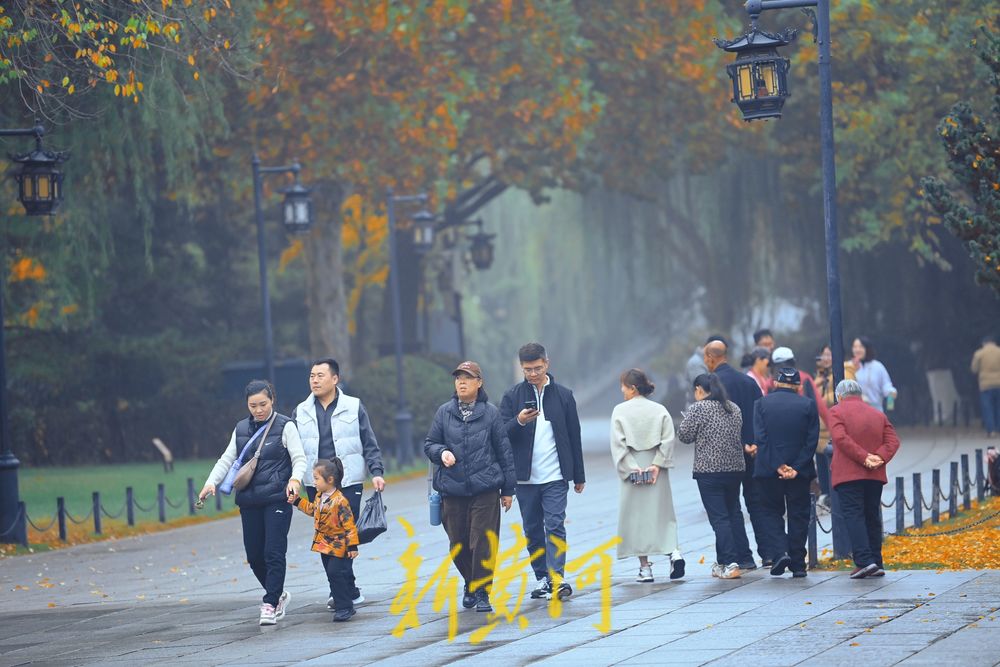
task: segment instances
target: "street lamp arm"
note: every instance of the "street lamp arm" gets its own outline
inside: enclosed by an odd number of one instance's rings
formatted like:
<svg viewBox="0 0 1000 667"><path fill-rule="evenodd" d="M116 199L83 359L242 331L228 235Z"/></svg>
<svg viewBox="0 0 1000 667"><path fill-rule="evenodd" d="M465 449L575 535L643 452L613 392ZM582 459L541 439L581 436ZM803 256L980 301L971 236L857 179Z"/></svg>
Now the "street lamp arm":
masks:
<svg viewBox="0 0 1000 667"><path fill-rule="evenodd" d="M813 7L818 6L818 0L749 0L744 4L747 11L750 15L759 14L763 11L790 8Z"/></svg>

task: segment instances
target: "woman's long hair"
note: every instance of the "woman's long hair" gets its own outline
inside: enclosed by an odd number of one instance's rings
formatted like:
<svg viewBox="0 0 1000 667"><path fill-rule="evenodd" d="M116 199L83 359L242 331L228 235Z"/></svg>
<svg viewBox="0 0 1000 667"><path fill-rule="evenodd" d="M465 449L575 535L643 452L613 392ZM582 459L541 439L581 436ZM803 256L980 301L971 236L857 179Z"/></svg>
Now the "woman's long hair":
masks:
<svg viewBox="0 0 1000 667"><path fill-rule="evenodd" d="M709 394L704 400L713 400L719 402L723 408L728 413L732 413L732 408L729 403L729 399L726 390L715 373L705 373L699 375L693 380L693 388L700 388Z"/></svg>

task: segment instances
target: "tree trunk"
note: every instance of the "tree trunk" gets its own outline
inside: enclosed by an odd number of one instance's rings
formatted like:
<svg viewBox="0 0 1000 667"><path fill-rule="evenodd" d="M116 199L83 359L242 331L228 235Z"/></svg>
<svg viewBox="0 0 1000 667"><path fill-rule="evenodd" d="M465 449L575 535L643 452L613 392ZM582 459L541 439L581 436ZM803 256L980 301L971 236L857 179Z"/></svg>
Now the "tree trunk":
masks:
<svg viewBox="0 0 1000 667"><path fill-rule="evenodd" d="M338 187L326 185L315 192L313 217L315 221L313 229L305 241L305 259L307 267L306 294L310 353L315 358L331 356L339 362L342 375L349 375L352 364L348 327L347 301L342 280L344 273L341 232L340 206L343 192Z"/></svg>

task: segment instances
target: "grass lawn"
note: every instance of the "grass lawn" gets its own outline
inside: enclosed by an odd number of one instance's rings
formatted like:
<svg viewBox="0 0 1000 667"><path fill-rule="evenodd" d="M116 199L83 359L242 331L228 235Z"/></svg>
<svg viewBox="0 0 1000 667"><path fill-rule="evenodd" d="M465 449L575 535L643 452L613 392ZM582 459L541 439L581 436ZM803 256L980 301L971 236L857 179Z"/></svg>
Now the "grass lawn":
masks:
<svg viewBox="0 0 1000 667"><path fill-rule="evenodd" d="M96 466L21 468L19 478L21 500L25 502L29 516L36 525L43 527L56 513L56 497L64 497L67 512L77 519L86 515L92 506L92 492L100 491L102 504L108 513L116 515L124 508L127 487L132 486L136 504L135 523L158 521L157 498L157 484L164 484L167 499L178 508L167 505L167 520L188 515L187 478L193 478L195 494L199 492L215 461L211 460L175 461L173 473L165 473L161 463L139 463ZM199 513L211 514L217 511L211 499ZM233 509L232 497L223 497L224 510ZM153 511L142 512L139 506Z"/></svg>
<svg viewBox="0 0 1000 667"><path fill-rule="evenodd" d="M193 516L189 514L187 479L193 478L195 495L199 492L214 463L215 459L175 461L173 472L164 472L162 463L146 463L38 468L22 467L19 471L19 489L21 500L25 502L29 519L45 531L39 531L29 525L28 534L30 549L13 545L0 545L0 556L25 553L111 538L123 537L235 514L234 496L222 496L222 511L217 510L214 498L209 498L202 509ZM52 522L57 513L57 497L64 497L67 513L80 524L67 520L68 536L66 543L59 540L58 525ZM94 534L93 517L89 516L93 504L92 493L99 492L103 509L101 535ZM417 464L399 470L386 478L389 482L426 474L426 465ZM132 486L135 505L135 527L128 527L125 514L126 488ZM166 506L166 523L160 523L157 501L157 484L163 484L168 502Z"/></svg>

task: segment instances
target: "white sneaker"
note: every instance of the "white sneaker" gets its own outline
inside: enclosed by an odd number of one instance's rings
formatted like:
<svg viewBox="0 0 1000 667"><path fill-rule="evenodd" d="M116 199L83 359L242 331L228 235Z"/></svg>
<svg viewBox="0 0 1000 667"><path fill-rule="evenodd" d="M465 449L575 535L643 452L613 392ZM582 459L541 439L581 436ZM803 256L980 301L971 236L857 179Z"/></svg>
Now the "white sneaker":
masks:
<svg viewBox="0 0 1000 667"><path fill-rule="evenodd" d="M636 579L637 582L644 583L652 583L654 580L651 569L651 564L646 566L640 566L639 573Z"/></svg>
<svg viewBox="0 0 1000 667"><path fill-rule="evenodd" d="M260 607L260 614L259 625L263 626L268 625L275 625L276 623L275 607L272 605L264 602Z"/></svg>
<svg viewBox="0 0 1000 667"><path fill-rule="evenodd" d="M732 579L741 577L741 572L739 567L737 563L731 563L726 566L719 576L719 578L724 579Z"/></svg>
<svg viewBox="0 0 1000 667"><path fill-rule="evenodd" d="M363 594L359 591L359 593L357 597L352 600L353 605L356 606L361 604L365 602L367 600L366 599Z"/></svg>
<svg viewBox="0 0 1000 667"><path fill-rule="evenodd" d="M714 563L711 569L711 573L713 577L720 578L725 568L719 563Z"/></svg>
<svg viewBox="0 0 1000 667"><path fill-rule="evenodd" d="M283 591L279 598L278 602L275 608L275 620L281 620L285 615L288 603L291 597L289 592Z"/></svg>

